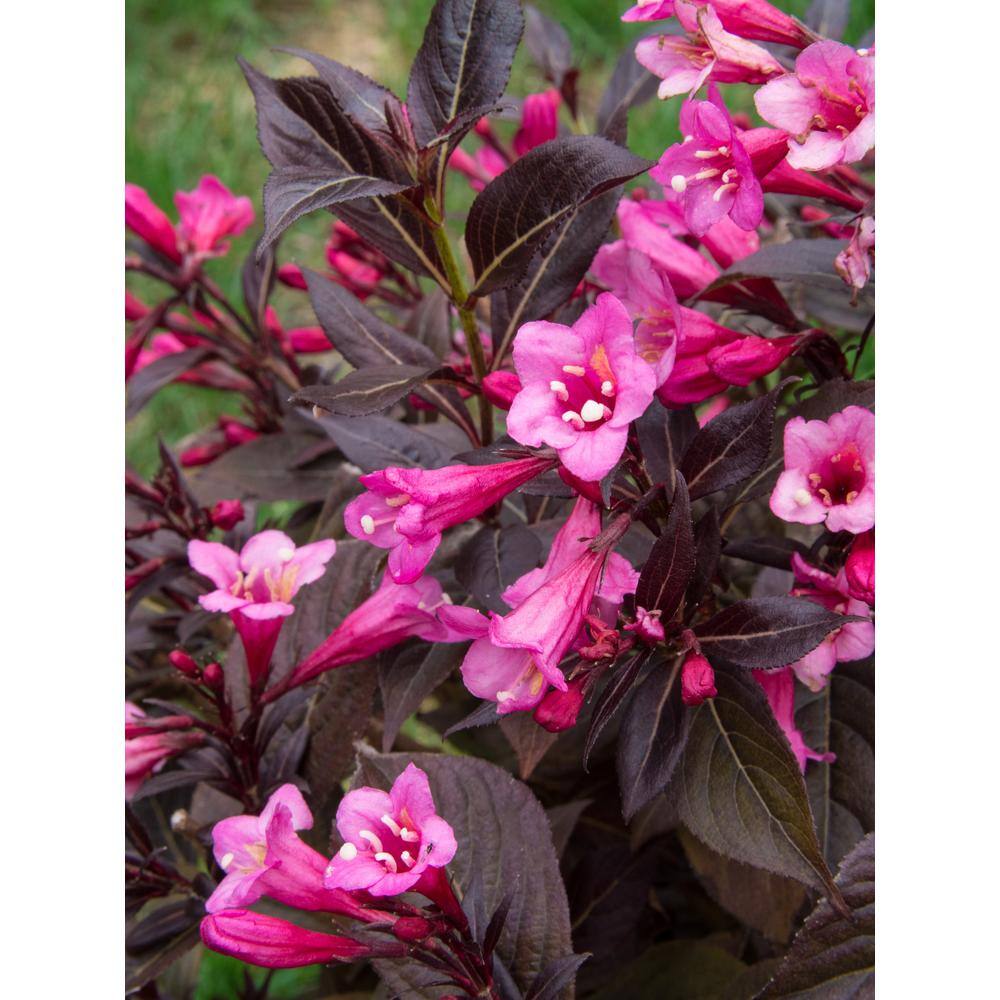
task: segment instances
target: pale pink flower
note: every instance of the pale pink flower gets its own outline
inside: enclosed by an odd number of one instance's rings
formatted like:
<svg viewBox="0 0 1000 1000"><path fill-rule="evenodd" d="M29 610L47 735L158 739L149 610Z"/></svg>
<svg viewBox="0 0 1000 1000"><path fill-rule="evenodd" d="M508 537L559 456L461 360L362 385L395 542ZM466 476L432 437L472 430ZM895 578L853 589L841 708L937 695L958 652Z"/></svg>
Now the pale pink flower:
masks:
<svg viewBox="0 0 1000 1000"><path fill-rule="evenodd" d="M825 521L828 529L835 532L844 530L859 534L874 526L875 518L875 444L874 413L861 407L850 406L825 421L794 417L786 424L784 434L784 471L778 479L770 499L771 511L780 518L793 523L816 524Z"/></svg>
<svg viewBox="0 0 1000 1000"><path fill-rule="evenodd" d="M795 675L790 666L779 670L771 671L754 670L752 674L765 693L775 719L787 739L801 771L805 773L807 761L833 762L836 758L832 752L820 753L811 749L806 745L802 734L795 724L794 715L794 695Z"/></svg>
<svg viewBox="0 0 1000 1000"><path fill-rule="evenodd" d="M755 94L756 109L766 121L790 133L788 163L794 168L821 170L840 164L849 164L861 160L875 145L874 55L866 50L857 50L835 41L821 41L809 46L797 56L794 74L786 74L769 82Z"/></svg>
<svg viewBox="0 0 1000 1000"><path fill-rule="evenodd" d="M637 353L631 320L625 306L611 294L603 293L571 327L545 321L529 322L520 328L514 340L513 361L523 387L513 401L507 420L508 434L529 448L545 445L555 448L563 465L574 475L588 481L598 481L614 467L624 451L630 422L642 414L651 401L655 383L655 372Z"/></svg>

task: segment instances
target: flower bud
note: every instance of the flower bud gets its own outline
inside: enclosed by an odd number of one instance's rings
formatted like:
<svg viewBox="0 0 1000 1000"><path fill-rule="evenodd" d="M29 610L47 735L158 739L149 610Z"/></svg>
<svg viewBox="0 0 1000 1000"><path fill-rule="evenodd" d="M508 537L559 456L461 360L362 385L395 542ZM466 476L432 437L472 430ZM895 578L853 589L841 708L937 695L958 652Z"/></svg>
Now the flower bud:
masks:
<svg viewBox="0 0 1000 1000"><path fill-rule="evenodd" d="M202 675L204 681L207 686L216 691L221 691L224 686L224 674L221 665L216 662L211 662L204 669Z"/></svg>
<svg viewBox="0 0 1000 1000"><path fill-rule="evenodd" d="M875 603L875 537L874 528L857 537L851 547L845 566L845 573L849 592L852 598L866 602L872 608Z"/></svg>
<svg viewBox="0 0 1000 1000"><path fill-rule="evenodd" d="M434 930L434 926L432 922L422 917L411 916L409 917L402 917L393 924L392 931L395 937L399 940L412 943L421 941L431 936Z"/></svg>
<svg viewBox="0 0 1000 1000"><path fill-rule="evenodd" d="M245 517L245 512L241 502L237 499L226 499L216 502L211 511L211 519L214 526L224 530L230 530Z"/></svg>
<svg viewBox="0 0 1000 1000"><path fill-rule="evenodd" d="M700 705L706 699L714 698L718 693L716 688L713 668L707 659L701 655L690 651L686 656L682 669L681 681L682 687L682 699L685 705L692 706Z"/></svg>
<svg viewBox="0 0 1000 1000"><path fill-rule="evenodd" d="M533 715L536 722L550 733L558 733L570 728L575 724L584 701L584 688L585 677L580 676L568 682L568 690L564 692L554 689L549 691L535 709Z"/></svg>
<svg viewBox="0 0 1000 1000"><path fill-rule="evenodd" d="M509 410L514 398L521 390L522 386L519 378L515 373L507 371L493 371L482 380L482 390L487 399L500 409Z"/></svg>
<svg viewBox="0 0 1000 1000"><path fill-rule="evenodd" d="M168 657L171 664L179 671L186 676L192 678L196 678L200 676L201 672L199 667L192 657L183 650L178 649L171 652Z"/></svg>

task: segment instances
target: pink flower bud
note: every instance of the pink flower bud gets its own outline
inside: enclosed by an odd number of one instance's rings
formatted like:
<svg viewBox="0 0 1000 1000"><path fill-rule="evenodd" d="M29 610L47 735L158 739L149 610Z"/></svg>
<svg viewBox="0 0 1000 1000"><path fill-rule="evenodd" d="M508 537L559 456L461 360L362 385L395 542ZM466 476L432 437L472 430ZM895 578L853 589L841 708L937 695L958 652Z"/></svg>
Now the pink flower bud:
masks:
<svg viewBox="0 0 1000 1000"><path fill-rule="evenodd" d="M284 264L278 268L276 274L277 278L280 282L288 287L299 290L306 290L307 286L304 274L299 266L292 264Z"/></svg>
<svg viewBox="0 0 1000 1000"><path fill-rule="evenodd" d="M210 688L217 691L221 691L224 685L224 674L221 665L216 662L210 662L204 669L202 675L205 684Z"/></svg>
<svg viewBox="0 0 1000 1000"><path fill-rule="evenodd" d="M168 658L172 665L185 676L194 678L201 675L200 669L192 657L183 650L178 649L173 651L169 654Z"/></svg>
<svg viewBox="0 0 1000 1000"><path fill-rule="evenodd" d="M681 678L682 686L682 701L689 706L697 706L707 699L714 698L717 694L713 669L707 659L699 654L691 652L687 654L683 665Z"/></svg>
<svg viewBox="0 0 1000 1000"><path fill-rule="evenodd" d="M244 519L245 512L241 502L237 499L226 499L216 502L211 511L211 519L214 526L224 530L229 530Z"/></svg>
<svg viewBox="0 0 1000 1000"><path fill-rule="evenodd" d="M635 622L625 626L627 631L632 631L648 643L653 644L664 641L665 631L660 619L661 611L655 611L650 612L641 607L637 607Z"/></svg>
<svg viewBox="0 0 1000 1000"><path fill-rule="evenodd" d="M579 676L568 683L568 690L564 692L554 688L548 692L533 712L535 721L546 730L552 733L562 732L574 726L584 701L584 690L585 676Z"/></svg>
<svg viewBox="0 0 1000 1000"><path fill-rule="evenodd" d="M500 409L508 410L514 398L521 390L522 386L519 378L515 373L507 371L495 371L486 376L483 380L482 385L483 392L487 399Z"/></svg>
<svg viewBox="0 0 1000 1000"><path fill-rule="evenodd" d="M407 942L419 942L431 936L434 931L434 924L422 917L400 917L393 925L392 932L397 939Z"/></svg>
<svg viewBox="0 0 1000 1000"><path fill-rule="evenodd" d="M846 582L850 596L866 603L873 608L875 603L875 533L874 528L856 538L850 550L845 566Z"/></svg>
<svg viewBox="0 0 1000 1000"><path fill-rule="evenodd" d="M125 582L125 591L131 590L158 570L165 564L165 559L161 557L156 557L148 560L131 569L126 575Z"/></svg>

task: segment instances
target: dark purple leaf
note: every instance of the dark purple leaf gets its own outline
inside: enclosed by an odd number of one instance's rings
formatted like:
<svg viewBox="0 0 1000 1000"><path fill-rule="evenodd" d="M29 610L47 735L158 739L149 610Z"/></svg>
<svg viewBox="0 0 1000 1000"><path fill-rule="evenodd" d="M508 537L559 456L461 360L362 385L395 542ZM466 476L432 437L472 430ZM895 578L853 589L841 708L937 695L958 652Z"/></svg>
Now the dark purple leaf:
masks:
<svg viewBox="0 0 1000 1000"><path fill-rule="evenodd" d="M680 607L695 568L695 547L688 494L683 476L678 472L674 494L663 533L656 541L642 570L636 591L636 605L649 611L658 610L665 625L671 621Z"/></svg>
<svg viewBox="0 0 1000 1000"><path fill-rule="evenodd" d="M429 348L437 358L442 359L453 350L450 303L440 288L432 288L414 308L406 324L406 332L415 339Z"/></svg>
<svg viewBox="0 0 1000 1000"><path fill-rule="evenodd" d="M774 418L777 401L788 382L784 382L763 396L727 409L699 430L684 453L680 468L686 480L692 500L743 481L756 473L764 464L772 447Z"/></svg>
<svg viewBox="0 0 1000 1000"><path fill-rule="evenodd" d="M804 18L804 23L819 36L836 41L842 40L849 21L851 4L849 0L812 0Z"/></svg>
<svg viewBox="0 0 1000 1000"><path fill-rule="evenodd" d="M396 364L371 366L351 372L334 384L317 384L304 387L291 397L291 402L316 406L333 413L348 416L364 416L386 410L420 385L437 369L437 365L432 367Z"/></svg>
<svg viewBox="0 0 1000 1000"><path fill-rule="evenodd" d="M265 316L267 305L274 287L276 274L274 247L261 250L259 240L253 252L245 259L241 275L244 300L247 310L257 330L262 331L266 330Z"/></svg>
<svg viewBox="0 0 1000 1000"><path fill-rule="evenodd" d="M536 977L525 995L525 1000L555 1000L562 995L563 991L572 984L581 965L590 957L589 953L569 955L553 961Z"/></svg>
<svg viewBox="0 0 1000 1000"><path fill-rule="evenodd" d="M524 7L525 21L524 42L532 58L544 76L557 87L561 87L565 76L573 64L572 44L563 26L543 14L534 5L528 4Z"/></svg>
<svg viewBox="0 0 1000 1000"><path fill-rule="evenodd" d="M835 613L816 603L801 597L776 596L755 598L739 601L694 627L703 651L711 660L714 656L750 669L774 669L796 661L818 646L826 636L856 618Z"/></svg>
<svg viewBox="0 0 1000 1000"><path fill-rule="evenodd" d="M426 147L463 113L496 104L505 91L513 59L524 25L520 4L515 0L438 0L433 9L419 50L411 68L407 97L407 108L417 143Z"/></svg>
<svg viewBox="0 0 1000 1000"><path fill-rule="evenodd" d="M803 556L807 551L807 547L800 542L781 536L753 538L739 538L732 541L727 541L724 550L725 556L791 572L791 555L796 552Z"/></svg>
<svg viewBox="0 0 1000 1000"><path fill-rule="evenodd" d="M698 432L698 423L691 406L679 410L667 409L655 399L635 424L644 467L652 483L665 485L668 502L673 495L675 472L688 446Z"/></svg>
<svg viewBox="0 0 1000 1000"><path fill-rule="evenodd" d="M558 734L549 732L537 723L530 712L516 712L500 717L499 727L515 752L518 763L518 774L521 779L527 781L537 766L558 738Z"/></svg>
<svg viewBox="0 0 1000 1000"><path fill-rule="evenodd" d="M415 428L377 415L365 417L350 417L336 416L322 417L318 422L350 460L365 472L371 472L391 466L437 468L447 464L451 458L453 450L434 437Z"/></svg>
<svg viewBox="0 0 1000 1000"><path fill-rule="evenodd" d="M718 568L722 544L718 514L715 507L710 507L695 526L694 533L695 557L695 567L685 598L685 604L690 612L710 589Z"/></svg>
<svg viewBox="0 0 1000 1000"><path fill-rule="evenodd" d="M198 923L205 914L204 905L201 901L193 898L168 902L158 907L129 930L125 938L125 950L130 955L137 956L168 943Z"/></svg>
<svg viewBox="0 0 1000 1000"><path fill-rule="evenodd" d="M542 545L536 534L519 524L500 528L482 527L463 548L455 565L455 574L462 586L484 607L499 614L506 614L510 609L501 597L502 592L520 577L537 567Z"/></svg>
<svg viewBox="0 0 1000 1000"><path fill-rule="evenodd" d="M194 924L177 936L174 940L154 954L137 963L126 962L125 990L129 993L134 993L157 977L192 948L200 942L198 925Z"/></svg>
<svg viewBox="0 0 1000 1000"><path fill-rule="evenodd" d="M617 666L595 705L586 739L583 760L585 770L587 769L590 755L601 733L616 712L638 677L643 667L648 662L652 651L639 651L627 663Z"/></svg>
<svg viewBox="0 0 1000 1000"><path fill-rule="evenodd" d="M478 195L469 213L465 237L476 277L473 294L480 296L509 286L521 280L529 263L552 230L585 203L648 169L649 162L599 136L570 136L545 143L528 152L492 182Z"/></svg>
<svg viewBox="0 0 1000 1000"><path fill-rule="evenodd" d="M833 266L836 256L847 247L849 241L826 238L795 239L782 243L766 245L756 252L734 263L700 293L699 298L721 287L750 278L767 278L830 289L843 290L843 281Z"/></svg>
<svg viewBox="0 0 1000 1000"><path fill-rule="evenodd" d="M656 94L659 79L638 63L634 54L634 44L630 44L618 59L610 80L602 96L596 118L597 132L618 143L624 139L623 125L628 121L623 112L650 99ZM616 119L620 124L617 130L608 127Z"/></svg>
<svg viewBox="0 0 1000 1000"><path fill-rule="evenodd" d="M617 768L623 815L627 823L647 803L666 787L682 755L686 741L689 717L685 711L680 696L680 674L683 657L677 657L671 665L661 661L655 663L642 682L633 692L622 719L617 748Z"/></svg>
<svg viewBox="0 0 1000 1000"><path fill-rule="evenodd" d="M484 701L478 707L457 723L453 725L443 734L443 738L447 739L454 734L472 728L476 728L497 723L501 717L498 712L496 702Z"/></svg>
<svg viewBox="0 0 1000 1000"><path fill-rule="evenodd" d="M159 390L210 357L210 352L202 348L190 348L185 350L160 357L133 374L128 383L125 419L129 421L140 412Z"/></svg>

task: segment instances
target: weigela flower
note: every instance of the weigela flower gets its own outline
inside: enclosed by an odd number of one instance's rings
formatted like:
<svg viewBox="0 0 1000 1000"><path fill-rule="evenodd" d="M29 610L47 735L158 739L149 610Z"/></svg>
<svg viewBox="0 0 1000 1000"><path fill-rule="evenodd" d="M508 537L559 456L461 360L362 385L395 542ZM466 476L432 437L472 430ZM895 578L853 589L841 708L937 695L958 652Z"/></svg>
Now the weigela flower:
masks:
<svg viewBox="0 0 1000 1000"><path fill-rule="evenodd" d="M305 929L283 919L242 909L227 909L212 914L201 921L200 936L206 947L252 965L277 969L353 960L374 954L372 947L347 937Z"/></svg>
<svg viewBox="0 0 1000 1000"><path fill-rule="evenodd" d="M678 15L683 10L689 12L683 22L690 32L688 36L659 35L642 39L636 44L635 57L638 62L661 80L658 90L658 97L665 99L685 93L695 93L705 82L728 83L761 83L784 72L781 64L764 48L725 30L713 6L701 6L674 0Z"/></svg>
<svg viewBox="0 0 1000 1000"><path fill-rule="evenodd" d="M389 550L388 571L396 583L411 583L419 577L435 552L445 529L476 517L510 493L554 464L553 459L532 457L493 465L478 466L456 465L432 470L392 467L361 476L360 481L368 491L347 504L344 514L345 526L350 535Z"/></svg>
<svg viewBox="0 0 1000 1000"><path fill-rule="evenodd" d="M325 671L364 659L414 636L433 642L457 641L465 636L456 637L436 616L437 609L449 602L437 580L429 576L423 576L408 584L396 584L387 571L377 590L345 618L341 625L293 671L287 686L296 686L307 682Z"/></svg>
<svg viewBox="0 0 1000 1000"><path fill-rule="evenodd" d="M796 59L794 74L786 74L769 82L755 94L756 109L764 119L794 136L789 142L788 163L796 169L819 170L860 161L875 144L874 56L868 50L857 50L835 41L821 41L809 46Z"/></svg>
<svg viewBox="0 0 1000 1000"><path fill-rule="evenodd" d="M498 370L489 373L482 381L481 386L483 393L492 404L505 411L509 409L515 397L522 387L520 380L515 373L502 370Z"/></svg>
<svg viewBox="0 0 1000 1000"><path fill-rule="evenodd" d="M875 533L873 529L859 536L854 540L847 558L844 569L848 591L852 598L863 601L873 608L875 603Z"/></svg>
<svg viewBox="0 0 1000 1000"><path fill-rule="evenodd" d="M325 887L322 881L328 860L296 836L295 831L313 827L313 817L300 791L292 784L285 784L272 794L260 815L243 815L226 818L215 825L212 832L214 858L226 874L205 904L209 913L252 904L264 896L300 909L366 917L365 911L348 893Z"/></svg>
<svg viewBox="0 0 1000 1000"><path fill-rule="evenodd" d="M654 179L671 188L680 196L687 226L695 236L703 236L711 226L727 215L743 230L756 230L763 216L763 193L749 156L740 139L718 90L712 85L706 101L686 101L680 111L680 127L685 140L668 148L650 173Z"/></svg>
<svg viewBox="0 0 1000 1000"><path fill-rule="evenodd" d="M563 465L576 476L589 481L599 480L615 466L625 448L630 422L640 416L651 401L655 383L654 371L637 353L631 320L625 306L611 294L603 293L571 327L545 321L525 323L516 334L513 352L515 367L523 387L513 401L507 420L508 433L517 441L532 448L545 444L555 448Z"/></svg>
<svg viewBox="0 0 1000 1000"><path fill-rule="evenodd" d="M151 247L175 263L180 263L182 256L178 248L175 228L166 213L155 204L144 189L135 184L125 183L125 226Z"/></svg>
<svg viewBox="0 0 1000 1000"><path fill-rule="evenodd" d="M799 680L814 692L826 687L828 676L837 663L863 659L875 650L875 625L870 621L848 623L828 635L817 647L791 666ZM791 594L803 597L841 615L852 615L870 619L871 612L866 602L852 597L845 569L833 576L806 563L797 552L792 554L792 567L797 583Z"/></svg>
<svg viewBox="0 0 1000 1000"><path fill-rule="evenodd" d="M520 127L514 137L513 145L516 155L520 157L541 144L556 138L558 134L558 112L561 102L561 96L558 89L552 88L544 92L527 95L523 103Z"/></svg>
<svg viewBox="0 0 1000 1000"><path fill-rule="evenodd" d="M639 577L625 558L615 553L594 553L590 546L601 531L599 508L581 496L553 541L545 565L523 575L503 592L502 599L513 609L509 614L484 616L470 607L441 608L437 615L457 632L474 639L462 664L462 678L468 690L479 697L497 702L499 714L532 709L542 700L550 684L562 692L569 688L559 662L572 645L587 642L583 624L592 608L613 623L625 594L634 592Z"/></svg>
<svg viewBox="0 0 1000 1000"><path fill-rule="evenodd" d="M548 691L534 710L533 717L540 726L551 733L559 733L571 728L575 725L586 696L586 687L589 679L588 675L580 675L570 680L566 691L552 689Z"/></svg>
<svg viewBox="0 0 1000 1000"><path fill-rule="evenodd" d="M845 282L855 290L855 298L858 291L864 288L870 279L874 261L875 245L875 219L871 216L864 216L859 222L851 237L847 248L839 253L835 260L835 268Z"/></svg>
<svg viewBox="0 0 1000 1000"><path fill-rule="evenodd" d="M251 683L257 688L263 684L284 618L295 612L292 599L301 587L320 578L337 547L334 540L323 540L299 547L284 533L276 530L266 530L252 537L238 553L220 543L191 540L188 545L188 556L191 567L212 581L217 589L199 597L199 604L208 611L229 613L240 636L245 650Z"/></svg>
<svg viewBox="0 0 1000 1000"><path fill-rule="evenodd" d="M626 630L631 631L648 643L655 644L663 641L665 637L665 632L663 624L660 620L661 612L657 610L649 611L639 605L636 609L635 621L625 626Z"/></svg>
<svg viewBox="0 0 1000 1000"><path fill-rule="evenodd" d="M125 798L130 800L149 776L162 768L169 758L204 743L204 733L189 728L192 721L189 717L183 716L149 719L141 708L132 702L125 701Z"/></svg>
<svg viewBox="0 0 1000 1000"><path fill-rule="evenodd" d="M801 732L795 725L794 714L794 698L795 676L793 670L788 667L775 671L756 670L751 673L763 689L775 718L789 743L801 771L805 773L807 761L833 762L836 758L832 752L820 753L813 750L806 745Z"/></svg>
<svg viewBox="0 0 1000 1000"><path fill-rule="evenodd" d="M437 814L426 774L411 762L395 781L390 792L368 787L352 790L345 795L337 810L336 827L344 843L326 868L325 885L331 889L364 890L376 897L393 896L409 890L434 893L440 870L454 858L457 845L452 827Z"/></svg>
<svg viewBox="0 0 1000 1000"><path fill-rule="evenodd" d="M716 697L717 693L714 671L708 660L703 656L694 652L689 652L686 656L682 666L681 681L682 702L691 707L699 705L706 700Z"/></svg>
<svg viewBox="0 0 1000 1000"><path fill-rule="evenodd" d="M711 5L726 30L745 38L786 44L801 48L812 40L811 32L795 19L764 0L711 0ZM697 4L682 2L676 5L674 0L641 0L620 18L626 22L646 22L666 19L676 14L683 25L689 30L693 11Z"/></svg>
<svg viewBox="0 0 1000 1000"><path fill-rule="evenodd" d="M789 522L815 524L825 521L829 531L849 531L858 535L874 526L875 518L874 452L875 448L874 413L858 406L850 406L825 421L794 417L787 423L784 432L784 471L779 478L770 498L770 508L775 515Z"/></svg>
<svg viewBox="0 0 1000 1000"><path fill-rule="evenodd" d="M218 501L212 508L210 514L212 525L225 531L232 529L238 523L243 520L245 513L242 503L237 499L226 499Z"/></svg>

